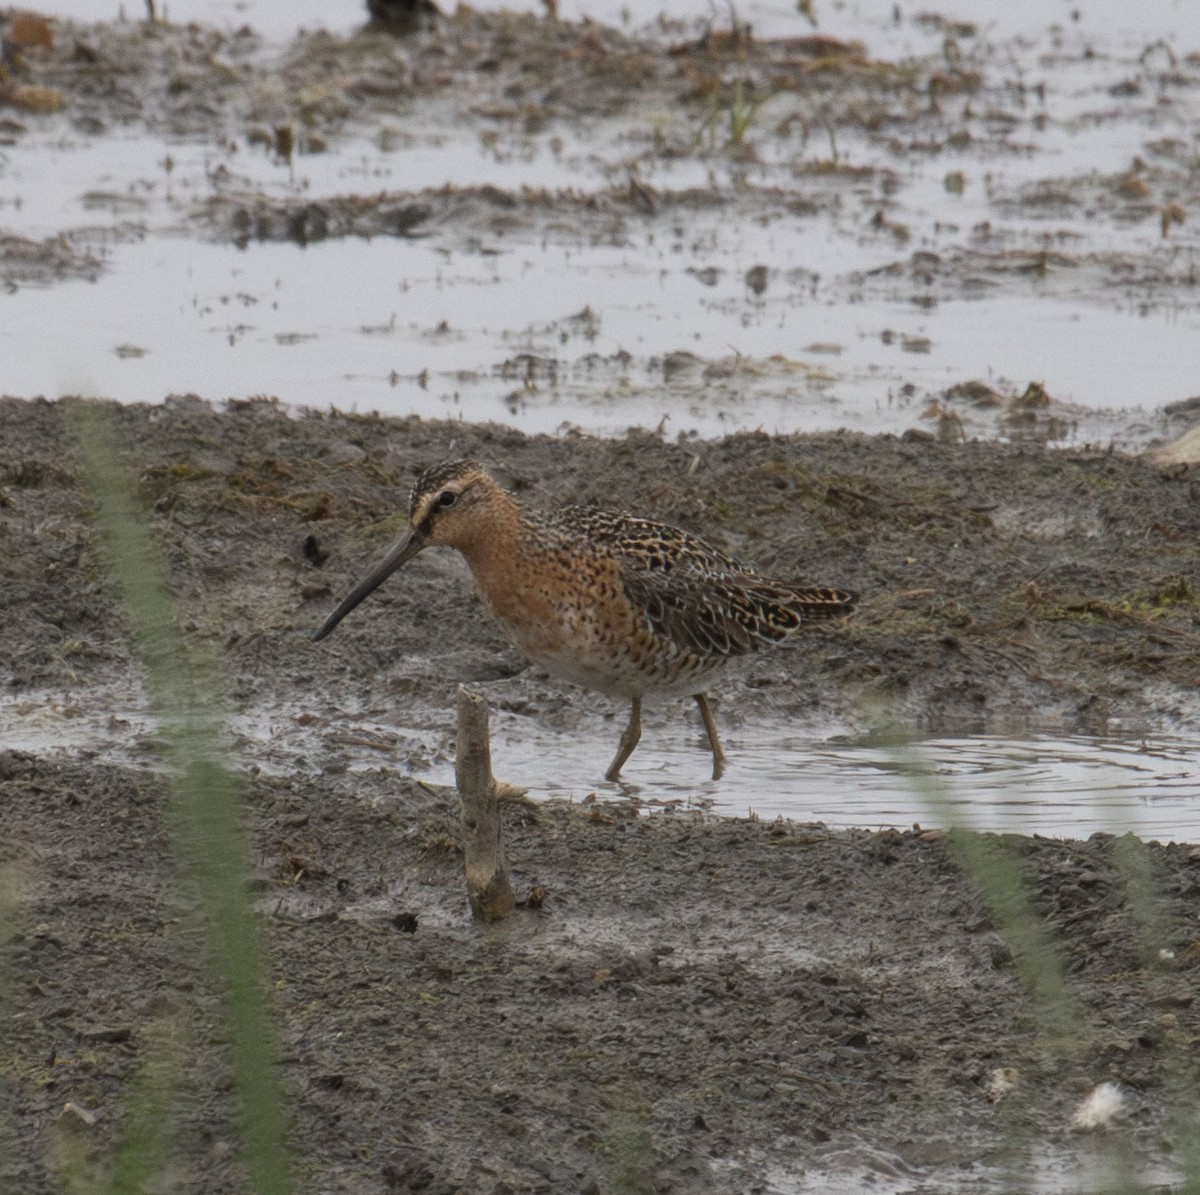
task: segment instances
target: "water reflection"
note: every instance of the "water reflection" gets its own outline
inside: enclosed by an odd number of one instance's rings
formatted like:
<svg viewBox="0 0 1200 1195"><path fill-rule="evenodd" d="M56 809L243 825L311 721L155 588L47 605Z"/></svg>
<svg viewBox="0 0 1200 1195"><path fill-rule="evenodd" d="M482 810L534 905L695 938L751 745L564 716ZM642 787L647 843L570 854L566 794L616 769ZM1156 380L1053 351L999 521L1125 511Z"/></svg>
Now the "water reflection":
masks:
<svg viewBox="0 0 1200 1195"><path fill-rule="evenodd" d="M1200 841L1200 766L1194 741L1165 734L1135 739L1050 735L1013 738L982 735L929 739L898 750L872 742L834 741L802 736L779 738L767 728L744 727L728 741L730 769L719 783L704 779L703 755L693 743L671 743L669 733L643 744L643 758L630 761L628 778L651 803L697 804L722 814L872 828L945 825L956 822L979 829L1084 838L1095 832L1135 832L1148 839ZM602 750L591 757L587 735L557 741L527 724L517 728L503 718L497 726L496 769L511 782L531 785L536 795L579 798L594 790L602 797L619 795L616 787L591 783L603 770Z"/></svg>
<svg viewBox="0 0 1200 1195"><path fill-rule="evenodd" d="M720 815L825 823L830 826L876 828L962 824L978 829L1074 838L1131 831L1146 839L1200 842L1200 759L1195 741L1179 735L1089 737L1046 733L1015 737L976 735L918 740L899 748L870 737L832 737L816 733L781 737L770 726L746 724L724 736L731 767L720 781L709 780L706 752L695 730L670 717L648 724L642 745L625 769L626 786L598 782L611 757L614 722L590 716L573 733L549 728L534 718L492 710L494 772L508 782L528 787L534 799L617 800L633 795L649 809L701 809ZM313 729L309 707L287 705L259 706L232 719L231 744L243 764L282 774L321 763L320 743L353 770L411 766L418 778L434 784L453 785L453 731L449 726L416 727L379 723L350 711L323 735ZM158 739L158 728L134 689L117 685L82 694L37 692L0 700L0 736L11 750L104 753L114 761L148 762Z"/></svg>

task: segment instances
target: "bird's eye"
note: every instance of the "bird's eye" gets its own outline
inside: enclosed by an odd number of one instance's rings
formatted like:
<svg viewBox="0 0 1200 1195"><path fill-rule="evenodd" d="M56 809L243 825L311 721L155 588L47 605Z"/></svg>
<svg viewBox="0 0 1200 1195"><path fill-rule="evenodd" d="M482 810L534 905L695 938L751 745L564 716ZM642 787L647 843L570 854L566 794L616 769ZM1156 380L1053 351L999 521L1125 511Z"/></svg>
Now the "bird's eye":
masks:
<svg viewBox="0 0 1200 1195"><path fill-rule="evenodd" d="M437 500L439 507L446 508L452 506L455 502L457 498L457 494L453 491L448 490L442 492L439 496Z"/></svg>

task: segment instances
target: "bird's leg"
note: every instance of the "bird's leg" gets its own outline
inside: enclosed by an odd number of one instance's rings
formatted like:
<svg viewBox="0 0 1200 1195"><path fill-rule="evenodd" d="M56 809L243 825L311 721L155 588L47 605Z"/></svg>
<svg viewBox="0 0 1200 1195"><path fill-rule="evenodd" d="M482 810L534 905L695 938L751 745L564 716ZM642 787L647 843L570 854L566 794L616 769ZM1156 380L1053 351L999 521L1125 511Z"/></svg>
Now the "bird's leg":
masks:
<svg viewBox="0 0 1200 1195"><path fill-rule="evenodd" d="M726 758L720 742L714 717L705 693L695 694L695 699L701 715L713 755L713 769L712 776L714 780L721 777L725 769Z"/></svg>
<svg viewBox="0 0 1200 1195"><path fill-rule="evenodd" d="M613 782L618 780L620 771L636 747L641 737L641 697L632 697L630 719L620 739L618 751L605 775L606 780Z"/></svg>

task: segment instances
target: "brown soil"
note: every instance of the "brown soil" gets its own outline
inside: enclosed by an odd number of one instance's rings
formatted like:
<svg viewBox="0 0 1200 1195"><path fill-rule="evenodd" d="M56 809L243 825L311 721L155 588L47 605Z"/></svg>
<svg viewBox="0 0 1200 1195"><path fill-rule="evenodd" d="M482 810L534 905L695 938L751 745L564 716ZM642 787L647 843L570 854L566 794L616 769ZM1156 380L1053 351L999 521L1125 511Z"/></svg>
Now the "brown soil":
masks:
<svg viewBox="0 0 1200 1195"><path fill-rule="evenodd" d="M937 830L873 833L727 819L676 809L648 816L637 796L512 813L507 835L519 896L546 890L502 925L483 929L467 917L454 793L417 782L430 749L398 736L378 766L354 769L345 725L360 713L428 731L440 754L451 744L455 686L491 684L488 697L567 737L617 739L596 698L564 693L531 670L483 618L455 562L427 553L319 647L308 634L391 538L416 470L449 454L479 456L529 502L614 502L682 525L765 567L862 592L855 618L750 661L719 690L721 725L804 723L906 732L1196 730L1200 721L1200 475L1197 466L1023 444L964 443L953 407L942 422L948 438L741 435L722 440L530 438L500 427L287 412L270 402L232 403L224 413L182 396L158 408L113 407L169 563L187 634L218 650L236 708L278 713L279 742L230 749L249 779L252 887L264 920L298 1188L304 1192L750 1192L1002 1189L1023 1148L1064 1182L1091 1146L1068 1128L1071 1111L1097 1081L1119 1082L1127 1100L1118 1133L1144 1161L1164 1164L1192 1143L1173 1110L1192 1106L1200 853L1180 845L1006 839L1068 978L1068 1032L1021 979L1027 942L1004 934L950 842ZM1162 221L1163 242L1136 262L1051 251L980 227L969 249L937 255L909 246L910 230L888 215L895 178L838 161L838 136L894 146L897 159L969 143L1011 154L1007 130L1034 118L1008 67L958 28L934 61L896 66L829 39L642 43L606 29L465 13L414 38L307 36L271 63L252 34L130 23L67 29L23 52L31 83L0 78L0 142L20 142L41 114L62 111L75 136L100 138L127 125L212 146L209 189L170 200L182 229L235 241L439 234L449 246L504 235L620 244L627 220L685 224L700 209L742 220L842 219L898 246L891 267L833 281L832 298L881 293L926 304L1019 276L1162 297L1190 293L1195 277L1168 236L1198 198L1187 145L1166 142L1132 175L1065 180L995 199L1058 220ZM166 1026L188 1043L174 1115L175 1153L155 1189L232 1193L243 1180L218 993L197 966L166 834L166 783L155 745L116 713L92 750L0 749L0 908L5 909L0 1187L26 1195L88 1185L110 1155ZM0 663L5 703L59 701L64 717L144 700L129 630L105 571L60 404L0 399ZM467 129L504 154L546 129L624 117L662 159L719 152L754 167L754 144L724 144L734 105L790 92L815 105L815 126L760 129L801 146L826 136L830 158L807 158L792 183L659 194L627 170L596 194L470 188L280 201L238 174L245 154L315 155L347 135L403 140L404 126ZM113 240L144 235L120 191L91 197L113 222L42 242L0 236L0 272L11 287L96 275ZM1058 417L1044 391L1004 397L970 381L940 397L996 411L1008 435L1041 434ZM683 105L707 142L655 141L652 113ZM1170 64L1180 98L1194 86L1197 61ZM1130 858L1146 863L1154 902L1130 879ZM1178 407L1170 431L1195 423L1195 407Z"/></svg>
<svg viewBox="0 0 1200 1195"><path fill-rule="evenodd" d="M744 436L675 445L643 433L619 441L530 439L498 427L285 413L270 402L236 404L223 414L183 398L161 408L113 407L165 547L188 632L220 649L239 708L271 703L297 712L308 746L251 775L249 817L301 1191L793 1191L806 1172L827 1189L925 1180L933 1191L987 1186L974 1164L1007 1159L1014 1130L1066 1168L1085 1147L1068 1129L1069 1112L1096 1081L1115 1079L1130 1096L1124 1131L1147 1157L1165 1157L1175 1142L1169 1112L1200 1024L1192 1004L1198 856L1187 845L1149 848L1159 917L1147 920L1121 869L1123 839L1011 840L1039 915L1059 949L1076 1005L1074 1033L1047 1028L980 893L939 831L853 832L641 810L636 798L514 813L507 832L519 896L543 886L545 902L485 929L467 917L453 793L414 782L421 753L393 750L386 767L347 771L346 709L395 709L451 738L454 686L505 679L500 698L568 734L598 699L563 695L503 644L446 558L422 556L322 646L307 639L320 617L389 540L415 470L453 452L485 458L531 503L614 496L763 564L863 591L856 617L757 659L721 688L723 721L878 717L957 733L1052 717L1068 729L1132 723L1196 727L1200 645L1194 547L1200 524L1196 471L1115 456L906 438ZM0 820L16 906L7 936L7 1189L56 1191L67 1139L103 1161L163 1017L183 1018L196 1049L176 1116L175 1183L189 1191L233 1191L241 1173L216 1001L180 946L160 768L132 751L0 755ZM82 706L103 686L138 685L127 627L103 569L60 403L0 402L0 589L7 617L5 681L12 698L67 691ZM1017 1071L1017 1089L993 1103L993 1071ZM98 1114L89 1128L65 1104Z"/></svg>

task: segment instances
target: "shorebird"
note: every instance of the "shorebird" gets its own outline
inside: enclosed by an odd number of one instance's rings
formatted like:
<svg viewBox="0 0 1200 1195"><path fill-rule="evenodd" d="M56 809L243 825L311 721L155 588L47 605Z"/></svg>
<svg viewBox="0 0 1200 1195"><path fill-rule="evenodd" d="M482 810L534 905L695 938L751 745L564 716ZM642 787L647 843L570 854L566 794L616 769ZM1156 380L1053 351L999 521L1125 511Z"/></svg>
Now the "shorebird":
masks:
<svg viewBox="0 0 1200 1195"><path fill-rule="evenodd" d="M469 564L480 598L515 646L554 677L631 702L630 717L605 778L614 782L640 740L642 699L648 694L695 698L712 752L714 780L722 775L726 761L707 696L709 685L731 660L783 639L811 621L843 615L854 608L856 593L773 578L723 554L685 530L643 518L578 505L546 513L525 508L476 462L459 458L434 465L419 476L409 498L409 528L375 568L333 611L312 637L319 641L390 576L427 547L446 546L457 549Z"/></svg>

